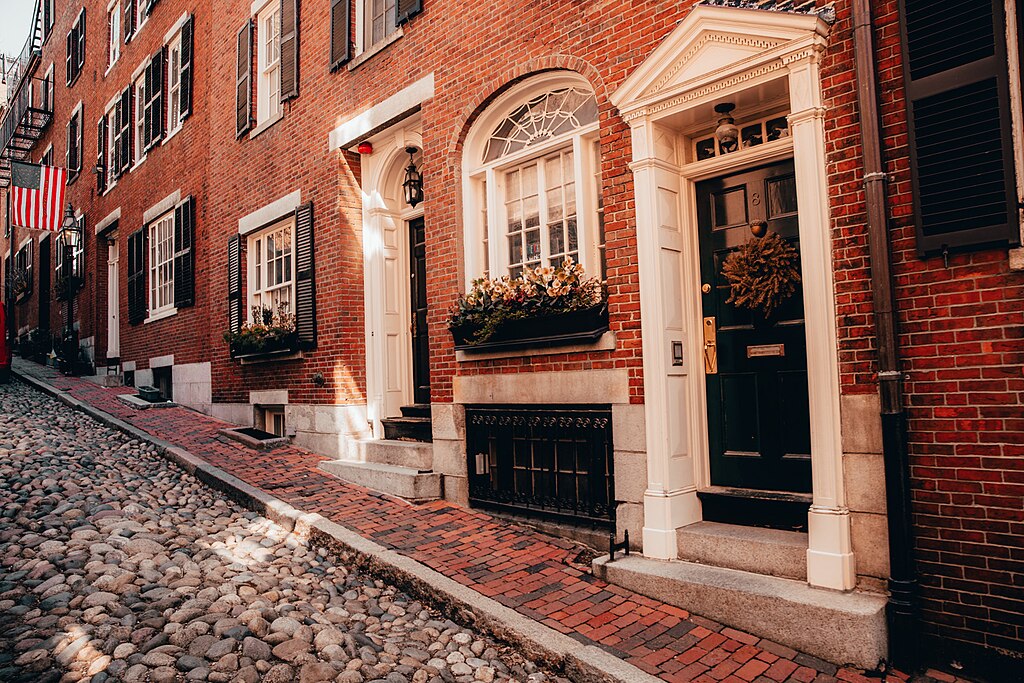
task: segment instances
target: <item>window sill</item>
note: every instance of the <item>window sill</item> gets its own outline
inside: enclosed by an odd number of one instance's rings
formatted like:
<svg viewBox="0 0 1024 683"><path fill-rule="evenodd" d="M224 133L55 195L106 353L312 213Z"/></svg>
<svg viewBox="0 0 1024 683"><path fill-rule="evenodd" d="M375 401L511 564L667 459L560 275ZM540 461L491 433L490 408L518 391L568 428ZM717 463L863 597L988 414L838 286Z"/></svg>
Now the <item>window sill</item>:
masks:
<svg viewBox="0 0 1024 683"><path fill-rule="evenodd" d="M172 131L167 132L163 138L161 144L161 146L166 144L182 130L181 122L179 122L178 126Z"/></svg>
<svg viewBox="0 0 1024 683"><path fill-rule="evenodd" d="M177 308L172 308L157 312L152 314L143 321L144 324L148 324L174 316L177 312Z"/></svg>
<svg viewBox="0 0 1024 683"><path fill-rule="evenodd" d="M526 348L512 350L478 351L472 352L456 351L456 362L467 362L548 355L600 351L614 351L617 347L617 340L614 332L608 330L594 342L553 346Z"/></svg>
<svg viewBox="0 0 1024 683"><path fill-rule="evenodd" d="M271 363L287 361L300 360L304 358L304 353L301 351L283 351L281 352L273 352L262 354L241 356L237 358L241 365L250 365Z"/></svg>
<svg viewBox="0 0 1024 683"><path fill-rule="evenodd" d="M115 61L108 65L103 75L103 78L106 78L119 61L120 57L119 57Z"/></svg>
<svg viewBox="0 0 1024 683"><path fill-rule="evenodd" d="M133 172L146 160L147 156L144 155L137 160L131 167L127 172Z"/></svg>
<svg viewBox="0 0 1024 683"><path fill-rule="evenodd" d="M283 110L279 110L277 114L269 118L260 124L248 134L249 139L253 139L270 128L283 118Z"/></svg>
<svg viewBox="0 0 1024 683"><path fill-rule="evenodd" d="M348 63L347 68L349 71L353 71L371 59L377 54L384 50L403 36L404 32L403 28L399 27L387 37L362 52Z"/></svg>

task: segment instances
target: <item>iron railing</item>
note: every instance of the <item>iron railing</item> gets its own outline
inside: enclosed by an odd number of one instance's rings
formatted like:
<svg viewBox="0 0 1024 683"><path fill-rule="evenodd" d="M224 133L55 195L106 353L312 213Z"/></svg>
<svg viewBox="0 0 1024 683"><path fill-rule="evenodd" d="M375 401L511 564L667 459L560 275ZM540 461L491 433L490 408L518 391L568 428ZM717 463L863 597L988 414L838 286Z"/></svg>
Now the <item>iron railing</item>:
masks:
<svg viewBox="0 0 1024 683"><path fill-rule="evenodd" d="M470 501L472 505L602 527L614 527L615 515L611 413L610 406L473 406L467 408L467 446Z"/></svg>
<svg viewBox="0 0 1024 683"><path fill-rule="evenodd" d="M43 80L32 76L40 61L43 38L43 23L40 4L37 0L30 32L19 56L9 63L5 63L1 76L6 86L7 96L0 125L0 186L5 187L10 185L11 161L26 159L30 150L52 119L53 104L52 99L53 88L52 79L48 86Z"/></svg>

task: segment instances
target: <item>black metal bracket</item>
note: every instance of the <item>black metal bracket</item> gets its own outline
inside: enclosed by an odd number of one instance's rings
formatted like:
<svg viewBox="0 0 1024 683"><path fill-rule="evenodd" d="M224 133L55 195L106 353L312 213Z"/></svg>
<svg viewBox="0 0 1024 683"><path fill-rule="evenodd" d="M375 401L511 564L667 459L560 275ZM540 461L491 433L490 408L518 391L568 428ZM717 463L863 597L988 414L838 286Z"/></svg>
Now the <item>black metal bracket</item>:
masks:
<svg viewBox="0 0 1024 683"><path fill-rule="evenodd" d="M625 556L629 556L629 535L628 530L624 530L623 535L623 541L619 543L615 543L615 536L614 532L609 534L609 558L608 562L614 561L616 551L622 551Z"/></svg>

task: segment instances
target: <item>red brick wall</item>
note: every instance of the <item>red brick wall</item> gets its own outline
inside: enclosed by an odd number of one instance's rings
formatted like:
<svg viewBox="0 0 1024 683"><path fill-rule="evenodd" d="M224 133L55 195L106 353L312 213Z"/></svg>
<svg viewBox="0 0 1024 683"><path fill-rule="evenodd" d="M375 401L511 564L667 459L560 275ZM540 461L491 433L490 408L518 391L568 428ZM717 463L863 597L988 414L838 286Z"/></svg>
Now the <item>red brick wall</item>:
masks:
<svg viewBox="0 0 1024 683"><path fill-rule="evenodd" d="M889 205L902 367L905 372L918 567L922 587L924 630L927 634L1019 653L1024 651L1024 461L1024 343L1024 273L1010 271L1005 247L949 256L948 268L941 255L920 259L916 253L897 2L872 3L878 28L876 39ZM852 48L850 11L840 2L830 45L823 76L831 125L827 125L835 260L841 384L845 394L876 393L876 358L862 186L861 155L855 87L847 50Z"/></svg>

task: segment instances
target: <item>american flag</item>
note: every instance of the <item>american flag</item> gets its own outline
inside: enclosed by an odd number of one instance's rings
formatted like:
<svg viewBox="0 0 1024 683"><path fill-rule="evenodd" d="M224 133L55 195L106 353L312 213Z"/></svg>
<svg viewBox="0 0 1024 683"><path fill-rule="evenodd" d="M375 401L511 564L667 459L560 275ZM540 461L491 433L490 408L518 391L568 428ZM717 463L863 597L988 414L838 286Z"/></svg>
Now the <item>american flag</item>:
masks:
<svg viewBox="0 0 1024 683"><path fill-rule="evenodd" d="M13 225L21 227L57 231L61 229L67 177L67 172L63 168L16 162L12 162L11 220Z"/></svg>

